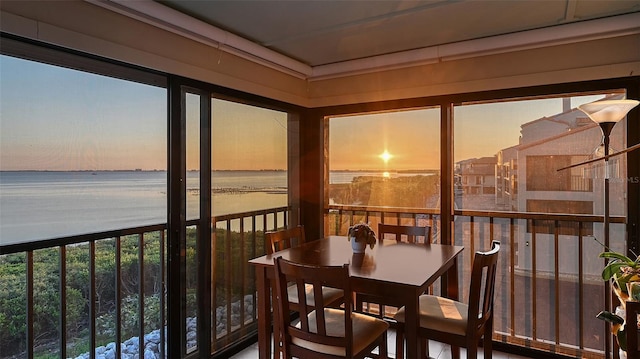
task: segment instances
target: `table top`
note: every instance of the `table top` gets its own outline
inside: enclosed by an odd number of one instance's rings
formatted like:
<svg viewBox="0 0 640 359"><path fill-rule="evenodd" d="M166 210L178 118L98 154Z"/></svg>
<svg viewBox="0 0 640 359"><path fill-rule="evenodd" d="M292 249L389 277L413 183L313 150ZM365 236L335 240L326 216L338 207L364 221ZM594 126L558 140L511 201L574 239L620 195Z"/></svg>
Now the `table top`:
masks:
<svg viewBox="0 0 640 359"><path fill-rule="evenodd" d="M273 259L280 256L291 261L313 265L333 266L349 264L350 276L355 279L368 280L415 287L421 287L428 283L432 283L446 271L465 247L459 246L432 244L428 245L399 242L392 240L384 240L376 244L372 250L368 245L364 254L353 254L351 245L346 236L331 236L318 240L308 242L300 246L284 250L250 260L249 263L258 266L273 266Z"/></svg>

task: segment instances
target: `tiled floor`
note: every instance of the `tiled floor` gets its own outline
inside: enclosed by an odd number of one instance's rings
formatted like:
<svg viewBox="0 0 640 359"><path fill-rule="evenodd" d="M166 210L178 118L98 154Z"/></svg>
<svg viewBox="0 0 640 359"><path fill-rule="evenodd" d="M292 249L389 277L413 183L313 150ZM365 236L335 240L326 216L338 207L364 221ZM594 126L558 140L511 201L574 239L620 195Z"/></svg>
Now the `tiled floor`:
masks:
<svg viewBox="0 0 640 359"><path fill-rule="evenodd" d="M440 359L450 359L451 355L450 346L433 341L429 341L429 353L431 358ZM257 342L231 358L232 359L256 359L258 356L258 344ZM395 333L393 330L389 330L388 335L388 343L389 356L393 358L395 357L395 351L396 347L395 342ZM494 351L493 355L493 359L527 359L527 357L516 355L503 353ZM461 349L461 358L466 358L466 353L464 349ZM484 358L480 347L478 358Z"/></svg>

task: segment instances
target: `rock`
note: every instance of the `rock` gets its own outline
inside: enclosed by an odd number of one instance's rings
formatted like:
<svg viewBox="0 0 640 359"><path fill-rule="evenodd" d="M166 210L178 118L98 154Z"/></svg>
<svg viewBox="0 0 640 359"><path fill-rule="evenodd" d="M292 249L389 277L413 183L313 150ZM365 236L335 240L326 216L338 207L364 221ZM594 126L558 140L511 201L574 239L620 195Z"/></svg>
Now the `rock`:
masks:
<svg viewBox="0 0 640 359"><path fill-rule="evenodd" d="M156 355L155 354L152 350L148 349L145 349L144 354L144 359L156 359Z"/></svg>
<svg viewBox="0 0 640 359"><path fill-rule="evenodd" d="M144 335L144 348L139 348L139 337L132 337L121 343L121 359L161 359L161 350L163 343L160 342L160 330L164 330L166 340L167 327L154 330ZM249 323L253 321L253 310L255 303L253 295L245 295L243 299L243 309L239 300L231 304L231 323L227 323L227 308L223 306L215 308L215 331L216 336L225 334L230 326L236 327L240 325L244 314L244 322ZM187 331L186 335L187 343L187 351L197 347L197 318L186 318L185 324ZM104 346L98 347L95 349L96 359L115 359L115 343L111 342ZM89 352L74 358L77 359L89 359ZM164 346L166 354L167 344L165 341Z"/></svg>
<svg viewBox="0 0 640 359"><path fill-rule="evenodd" d="M157 344L160 343L160 331L158 330L154 330L154 331L146 335L145 336L145 343L149 342Z"/></svg>

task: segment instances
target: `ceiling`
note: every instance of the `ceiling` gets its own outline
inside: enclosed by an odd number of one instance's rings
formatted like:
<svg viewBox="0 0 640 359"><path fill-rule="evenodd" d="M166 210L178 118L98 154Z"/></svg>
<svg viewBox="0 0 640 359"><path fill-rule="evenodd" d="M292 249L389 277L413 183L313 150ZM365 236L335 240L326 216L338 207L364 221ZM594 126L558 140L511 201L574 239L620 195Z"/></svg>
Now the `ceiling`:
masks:
<svg viewBox="0 0 640 359"><path fill-rule="evenodd" d="M327 75L371 67L389 66L402 62L408 63L427 58L439 60L460 51L463 43L466 52L474 48L487 50L483 44L493 40L494 44L488 47L524 46L536 43L546 44L563 36L582 37L591 32L633 31L640 32L640 0L426 0L422 1L358 0L165 0L86 0L103 6L107 3L144 16L149 20L154 18L166 27L173 29L178 28L195 36L208 36L215 43L237 48L240 40L251 44L241 50L254 57L261 57L308 77ZM203 24L216 29L211 36L205 34ZM169 11L180 16L167 15Z"/></svg>
<svg viewBox="0 0 640 359"><path fill-rule="evenodd" d="M454 0L402 1L308 1L212 1L190 0L161 0L165 5L309 65L318 66L386 54L541 28L640 11L640 1L549 0L521 1L508 0L484 1Z"/></svg>

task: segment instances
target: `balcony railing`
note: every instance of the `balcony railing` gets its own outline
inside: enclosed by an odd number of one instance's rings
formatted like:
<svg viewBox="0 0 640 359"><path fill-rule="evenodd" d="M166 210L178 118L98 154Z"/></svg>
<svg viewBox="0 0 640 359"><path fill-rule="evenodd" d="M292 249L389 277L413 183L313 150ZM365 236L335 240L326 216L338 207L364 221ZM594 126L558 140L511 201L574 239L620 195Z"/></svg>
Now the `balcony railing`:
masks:
<svg viewBox="0 0 640 359"><path fill-rule="evenodd" d="M165 292L166 224L156 225L18 244L0 247L0 268L5 286L1 292L10 297L2 300L2 314L13 313L8 317L3 317L3 333L0 337L1 357L49 358L52 354L61 358L76 357L86 351L90 352L111 350L116 357L127 357L135 347L143 356L144 348L153 344L160 355L164 356L165 331L161 329L165 320Z"/></svg>
<svg viewBox="0 0 640 359"><path fill-rule="evenodd" d="M605 297L611 294L600 275L605 261L597 257L604 249L595 239L601 237L603 216L455 210L455 244L465 246L463 260L459 264L461 300L467 298L472 255L476 251L489 249L492 240L499 240L502 246L496 283L494 341L575 357L590 358L605 358L611 350L611 343L605 343L610 337L607 324L595 318L596 314L605 308ZM436 210L329 205L325 221L327 234L345 234L349 225L366 221L376 228L378 223L433 226L432 242L440 242L440 216ZM611 248L624 251L624 217L611 217Z"/></svg>
<svg viewBox="0 0 640 359"><path fill-rule="evenodd" d="M166 358L166 290L167 286L166 265L167 252L166 223L13 245L0 246L0 328L0 358L96 357L109 351L117 358L147 357L147 351ZM211 275L214 282L212 297L212 350L213 354L254 333L256 320L255 301L255 280L247 262L250 258L264 254L264 231L287 226L290 216L288 206L213 217L212 245L216 253ZM195 261L197 222L190 220L187 224L186 255L186 283L183 342L171 344L183 346L185 354L196 351L197 293Z"/></svg>
<svg viewBox="0 0 640 359"><path fill-rule="evenodd" d="M64 358L112 350L117 357L126 357L134 348L141 357L147 348L165 356L166 294L166 224L155 225L0 247L0 267L3 277L0 292L13 296L2 300L0 310L11 314L0 318L3 330L0 334L0 357L45 357L52 353ZM599 276L604 261L596 257L603 249L593 238L602 232L602 216L472 211L455 211L455 243L466 247L459 272L461 298L466 298L471 252L488 249L492 239L501 240L502 246L496 294L494 340L576 357L603 358L610 349L605 343L608 326L593 317L605 306L606 287ZM291 218L289 208L282 207L265 210L214 217L212 276L217 284L211 289L215 313L212 317L212 350L214 354L254 333L256 323L255 300L255 280L246 260L264 254L264 231L286 226ZM326 234L345 234L349 225L363 221L374 225L378 223L427 224L432 226L432 241L440 242L440 217L436 210L340 206L332 206L327 210ZM195 272L188 267L195 264L195 234L199 229L194 222L189 222L187 231L186 272L194 277L187 277L185 322L183 344L186 354L198 350L189 329L197 315L195 300ZM612 217L612 246L616 251L624 247L624 217Z"/></svg>
<svg viewBox="0 0 640 359"><path fill-rule="evenodd" d="M266 254L264 243L264 232L284 228L288 226L291 219L291 210L288 206L268 209L213 217L216 236L215 241L216 254L212 260L212 266L215 272L211 274L215 284L212 288L212 298L214 298L216 315L212 317L212 328L215 328L215 339L211 345L214 352L222 350L240 340L257 332L256 290L255 271L247 264L250 259Z"/></svg>

